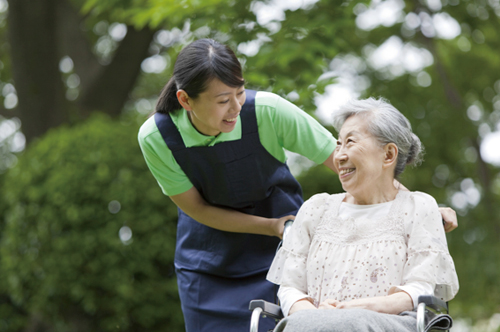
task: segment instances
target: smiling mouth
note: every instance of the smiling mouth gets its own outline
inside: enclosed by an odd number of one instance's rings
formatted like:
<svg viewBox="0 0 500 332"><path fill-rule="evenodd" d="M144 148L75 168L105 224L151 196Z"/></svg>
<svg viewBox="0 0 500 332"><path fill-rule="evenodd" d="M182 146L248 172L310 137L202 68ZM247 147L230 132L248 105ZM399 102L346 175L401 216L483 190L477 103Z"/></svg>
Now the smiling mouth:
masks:
<svg viewBox="0 0 500 332"><path fill-rule="evenodd" d="M351 173L355 171L355 168L347 168L349 169L344 169L340 170L339 175L341 176L345 175L349 173Z"/></svg>
<svg viewBox="0 0 500 332"><path fill-rule="evenodd" d="M222 120L225 122L227 122L231 123L236 121L237 119L237 117L234 118Z"/></svg>

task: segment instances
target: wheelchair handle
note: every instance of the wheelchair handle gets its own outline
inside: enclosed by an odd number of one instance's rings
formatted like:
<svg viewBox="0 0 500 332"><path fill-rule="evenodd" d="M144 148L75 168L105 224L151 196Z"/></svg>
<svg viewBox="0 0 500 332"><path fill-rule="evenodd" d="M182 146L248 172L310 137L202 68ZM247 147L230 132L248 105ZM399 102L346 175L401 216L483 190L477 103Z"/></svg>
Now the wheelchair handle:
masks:
<svg viewBox="0 0 500 332"><path fill-rule="evenodd" d="M284 242L285 238L289 232L292 226L294 221L292 220L287 220L286 222L285 220L284 227L283 236L283 240Z"/></svg>

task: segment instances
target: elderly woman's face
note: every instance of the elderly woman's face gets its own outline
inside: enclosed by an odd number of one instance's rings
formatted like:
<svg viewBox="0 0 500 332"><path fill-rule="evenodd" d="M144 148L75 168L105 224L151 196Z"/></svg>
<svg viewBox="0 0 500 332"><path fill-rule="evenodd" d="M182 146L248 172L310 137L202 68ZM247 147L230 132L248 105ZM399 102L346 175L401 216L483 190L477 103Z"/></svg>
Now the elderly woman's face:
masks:
<svg viewBox="0 0 500 332"><path fill-rule="evenodd" d="M345 122L340 130L336 148L334 152L334 163L338 171L339 178L345 191L350 193L356 197L356 194L369 192L383 180L384 169L383 164L385 156L385 152L376 139L369 132L367 126L369 119L359 116L351 116Z"/></svg>

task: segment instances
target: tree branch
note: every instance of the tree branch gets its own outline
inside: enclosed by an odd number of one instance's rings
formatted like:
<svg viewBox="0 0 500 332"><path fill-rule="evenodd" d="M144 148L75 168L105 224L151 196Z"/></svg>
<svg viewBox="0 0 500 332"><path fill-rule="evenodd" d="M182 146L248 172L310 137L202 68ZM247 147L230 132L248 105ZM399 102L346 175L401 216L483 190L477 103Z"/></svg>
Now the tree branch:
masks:
<svg viewBox="0 0 500 332"><path fill-rule="evenodd" d="M452 84L448 78L448 75L444 66L437 52L434 44L434 40L431 38L423 37L424 43L435 59L436 69L440 79L443 84L445 94L448 100L453 107L457 109L462 109L463 105L462 99L456 88Z"/></svg>
<svg viewBox="0 0 500 332"><path fill-rule="evenodd" d="M146 28L138 31L128 25L128 31L125 37L120 44L111 63L107 67L106 65L91 86L90 85L86 91L82 91L80 102L83 108L89 111L99 110L115 116L120 114L124 104L128 98L128 96L134 85L140 72L140 66L142 62L148 55L149 47L154 35L157 31Z"/></svg>

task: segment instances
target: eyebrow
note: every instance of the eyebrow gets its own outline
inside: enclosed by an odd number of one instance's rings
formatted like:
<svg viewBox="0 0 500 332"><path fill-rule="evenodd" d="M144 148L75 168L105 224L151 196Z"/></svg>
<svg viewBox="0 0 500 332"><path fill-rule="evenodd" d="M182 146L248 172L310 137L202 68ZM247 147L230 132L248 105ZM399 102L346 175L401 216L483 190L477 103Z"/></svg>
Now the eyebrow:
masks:
<svg viewBox="0 0 500 332"><path fill-rule="evenodd" d="M232 93L230 92L224 92L222 93L218 94L214 97L224 96L222 95L228 95Z"/></svg>
<svg viewBox="0 0 500 332"><path fill-rule="evenodd" d="M220 96L228 95L232 93L233 92L229 91L227 92L223 92L216 95L215 94L215 98L219 97ZM236 90L239 90L243 87L244 87L244 85L240 87ZM242 91L238 91L240 92Z"/></svg>
<svg viewBox="0 0 500 332"><path fill-rule="evenodd" d="M357 134L359 135L361 133L355 130L354 130L349 132L344 136L347 137ZM341 136L340 134L339 137Z"/></svg>

